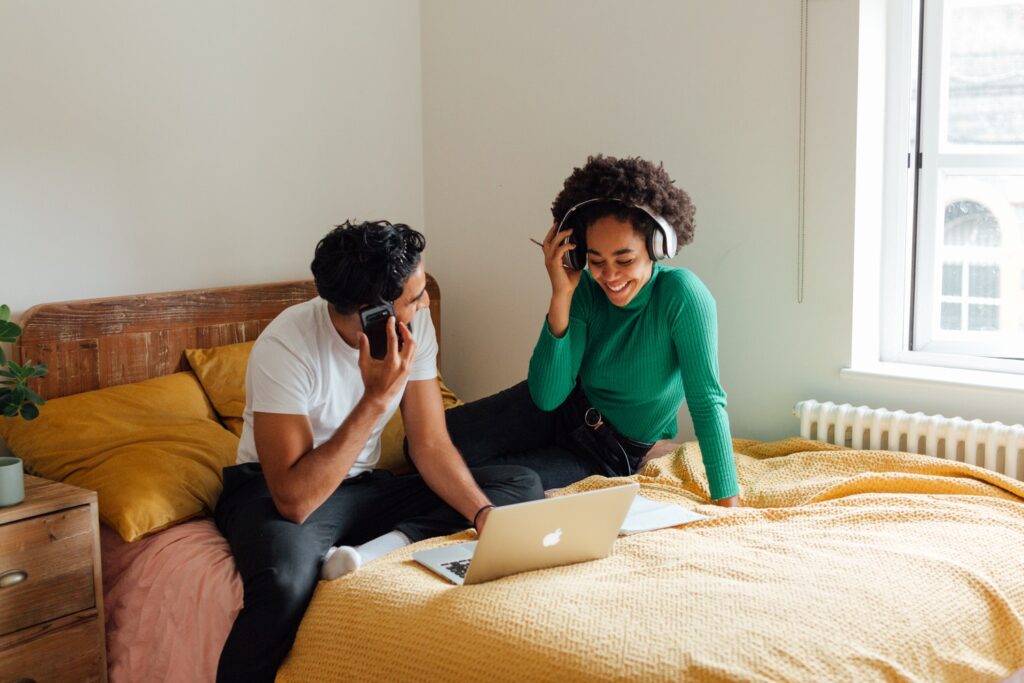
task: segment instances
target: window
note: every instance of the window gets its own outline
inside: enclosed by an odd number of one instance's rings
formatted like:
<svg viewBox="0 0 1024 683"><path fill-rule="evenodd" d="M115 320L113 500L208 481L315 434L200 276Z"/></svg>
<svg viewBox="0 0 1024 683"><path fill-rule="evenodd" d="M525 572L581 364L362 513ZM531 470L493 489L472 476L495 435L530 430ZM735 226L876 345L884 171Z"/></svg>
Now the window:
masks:
<svg viewBox="0 0 1024 683"><path fill-rule="evenodd" d="M898 262L883 267L882 299L897 295L881 322L882 360L1024 373L1024 0L907 0L897 25L907 49L888 65L890 83L886 97L904 100L887 106L887 146L902 152L888 155L886 179L887 221L898 225L882 243L900 254Z"/></svg>

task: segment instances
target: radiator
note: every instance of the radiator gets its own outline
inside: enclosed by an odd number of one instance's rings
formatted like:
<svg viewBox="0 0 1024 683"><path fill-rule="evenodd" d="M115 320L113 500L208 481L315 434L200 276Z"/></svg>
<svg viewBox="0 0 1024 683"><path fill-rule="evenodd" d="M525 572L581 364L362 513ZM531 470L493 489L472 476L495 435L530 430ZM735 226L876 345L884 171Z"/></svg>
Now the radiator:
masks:
<svg viewBox="0 0 1024 683"><path fill-rule="evenodd" d="M1000 422L988 423L977 419L968 421L961 418L890 410L806 400L797 403L793 413L800 419L801 437L859 449L899 451L923 454L980 466L1024 481L1024 425L1004 425Z"/></svg>

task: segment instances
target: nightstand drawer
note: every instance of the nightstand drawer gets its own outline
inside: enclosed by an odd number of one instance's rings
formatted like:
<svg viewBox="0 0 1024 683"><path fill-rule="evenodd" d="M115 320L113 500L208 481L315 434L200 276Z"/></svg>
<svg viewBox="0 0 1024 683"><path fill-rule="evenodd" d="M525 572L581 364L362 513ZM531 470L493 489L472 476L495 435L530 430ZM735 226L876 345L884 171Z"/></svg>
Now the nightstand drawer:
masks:
<svg viewBox="0 0 1024 683"><path fill-rule="evenodd" d="M90 608L95 606L93 569L93 536L90 507L85 505L2 525L0 531L0 635Z"/></svg>
<svg viewBox="0 0 1024 683"><path fill-rule="evenodd" d="M83 683L103 680L103 654L100 650L100 627L95 609L74 617L66 617L41 627L35 627L0 639L6 647L0 648L0 683L9 683L15 681L34 681L38 683Z"/></svg>

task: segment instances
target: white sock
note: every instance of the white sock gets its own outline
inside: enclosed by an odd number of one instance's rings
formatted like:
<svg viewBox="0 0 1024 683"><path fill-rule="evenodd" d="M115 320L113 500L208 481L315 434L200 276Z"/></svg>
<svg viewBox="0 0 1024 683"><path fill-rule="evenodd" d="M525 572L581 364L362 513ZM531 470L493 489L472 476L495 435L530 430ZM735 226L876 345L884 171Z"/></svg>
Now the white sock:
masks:
<svg viewBox="0 0 1024 683"><path fill-rule="evenodd" d="M362 560L356 549L348 546L331 547L327 552L321 567L320 576L322 580L333 580L357 570L362 565Z"/></svg>
<svg viewBox="0 0 1024 683"><path fill-rule="evenodd" d="M325 555L321 570L321 580L333 580L357 570L365 563L377 558L387 553L409 545L410 541L402 532L393 531L357 547L343 546L330 548Z"/></svg>

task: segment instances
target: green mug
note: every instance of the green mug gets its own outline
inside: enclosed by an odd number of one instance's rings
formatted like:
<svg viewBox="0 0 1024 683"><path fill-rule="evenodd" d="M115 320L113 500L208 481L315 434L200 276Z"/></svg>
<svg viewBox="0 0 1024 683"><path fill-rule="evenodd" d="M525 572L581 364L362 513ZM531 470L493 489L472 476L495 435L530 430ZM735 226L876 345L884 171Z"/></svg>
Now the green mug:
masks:
<svg viewBox="0 0 1024 683"><path fill-rule="evenodd" d="M21 459L14 457L0 457L0 507L16 505L24 500L24 484L23 465Z"/></svg>

